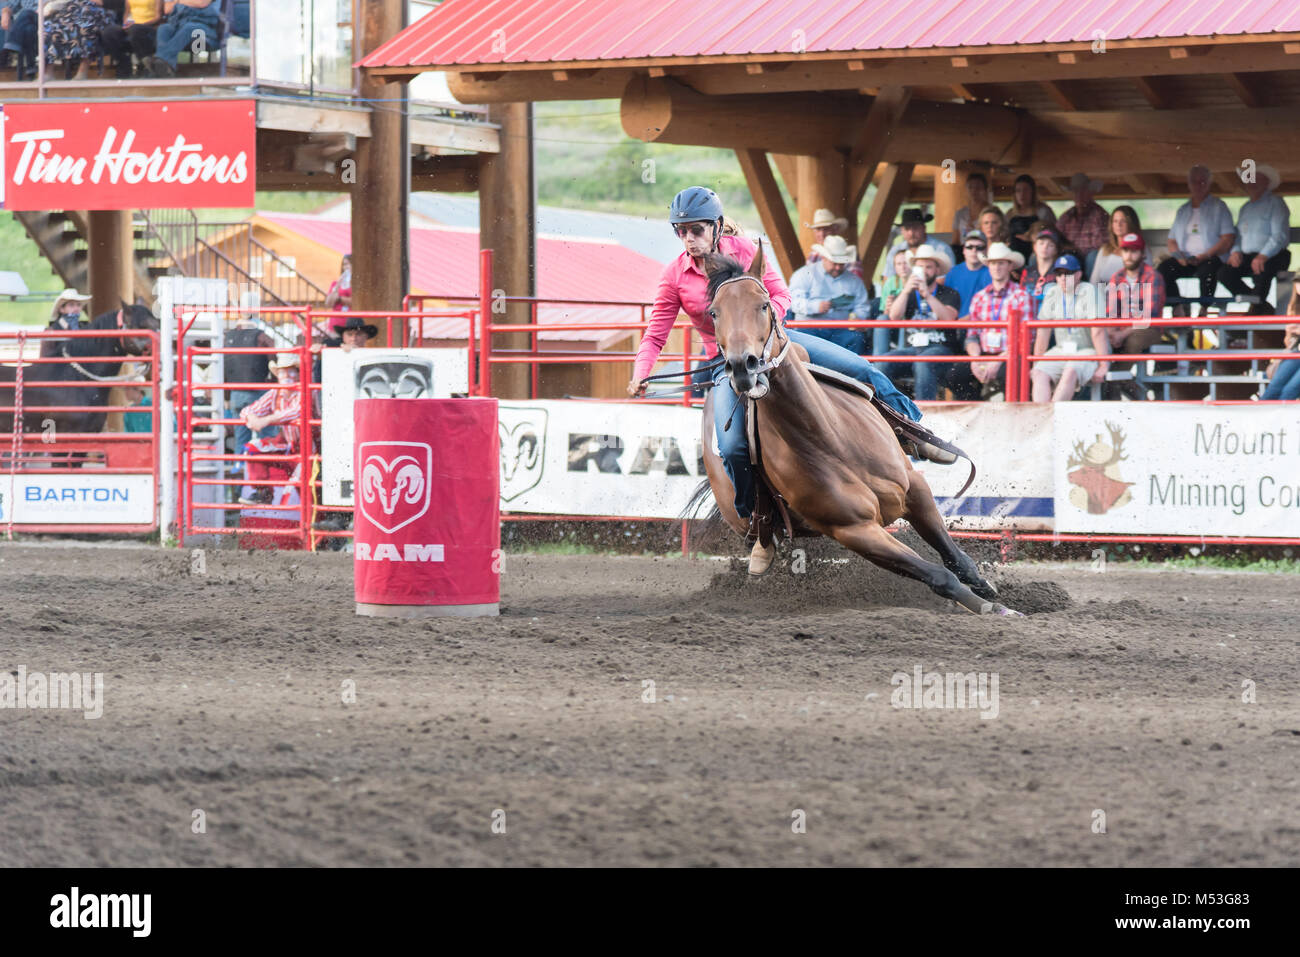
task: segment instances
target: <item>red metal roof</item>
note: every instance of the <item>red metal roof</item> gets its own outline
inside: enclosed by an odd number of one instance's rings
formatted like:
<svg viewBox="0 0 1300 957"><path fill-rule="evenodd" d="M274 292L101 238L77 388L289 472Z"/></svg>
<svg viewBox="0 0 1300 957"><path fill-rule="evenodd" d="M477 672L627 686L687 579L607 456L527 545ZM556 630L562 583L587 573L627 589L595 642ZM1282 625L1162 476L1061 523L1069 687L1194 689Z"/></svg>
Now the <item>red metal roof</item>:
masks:
<svg viewBox="0 0 1300 957"><path fill-rule="evenodd" d="M1039 4L1006 0L872 0L853 4L836 0L568 0L447 0L361 61L362 66L451 67L476 64L599 61L793 52L798 39L808 53L1092 42L1100 35L1109 41L1300 32L1300 5L1293 0L1151 0L1040 0Z"/></svg>
<svg viewBox="0 0 1300 957"><path fill-rule="evenodd" d="M538 296L543 299L630 302L652 300L664 265L611 241L541 237L537 240L537 274ZM478 230L448 227L412 227L410 231L411 291L451 299L478 300ZM342 254L352 249L351 223L304 215L264 214L259 217ZM643 319L638 307L539 305L538 323L627 322ZM630 335L627 330L611 332L557 331L539 333L540 339L595 343L601 347ZM426 338L465 338L465 321L456 319L424 319Z"/></svg>

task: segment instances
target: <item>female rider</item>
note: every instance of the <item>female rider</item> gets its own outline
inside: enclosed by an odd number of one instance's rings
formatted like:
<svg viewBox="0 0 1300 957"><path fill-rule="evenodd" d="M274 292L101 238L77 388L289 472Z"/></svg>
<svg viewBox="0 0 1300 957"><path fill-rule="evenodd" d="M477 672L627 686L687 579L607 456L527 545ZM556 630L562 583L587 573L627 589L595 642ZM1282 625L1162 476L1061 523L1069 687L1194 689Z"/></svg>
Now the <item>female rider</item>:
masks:
<svg viewBox="0 0 1300 957"><path fill-rule="evenodd" d="M651 318L639 348L628 392L633 397L644 394L648 377L680 312L685 311L701 336L710 361L718 356L712 321L708 314L707 281L702 258L712 250L734 258L747 268L758 249L752 239L723 233L723 206L713 190L697 186L681 191L670 206L670 222L684 245L684 252L666 267L661 277ZM716 390L713 405L715 439L727 474L735 490L735 510L742 519L750 516L754 507L756 491L748 456L744 425L725 428L741 398L728 386ZM868 361L831 342L794 329L786 329L786 336L806 349L811 361L872 386L881 400L911 420L918 422L922 415L913 402L895 388L891 381ZM792 301L785 283L768 260L762 277L776 315L783 318ZM947 464L956 458L926 443L917 443L917 451L925 457ZM727 378L725 367L721 364L711 372L714 385L719 387ZM755 557L751 555L751 572L755 566Z"/></svg>

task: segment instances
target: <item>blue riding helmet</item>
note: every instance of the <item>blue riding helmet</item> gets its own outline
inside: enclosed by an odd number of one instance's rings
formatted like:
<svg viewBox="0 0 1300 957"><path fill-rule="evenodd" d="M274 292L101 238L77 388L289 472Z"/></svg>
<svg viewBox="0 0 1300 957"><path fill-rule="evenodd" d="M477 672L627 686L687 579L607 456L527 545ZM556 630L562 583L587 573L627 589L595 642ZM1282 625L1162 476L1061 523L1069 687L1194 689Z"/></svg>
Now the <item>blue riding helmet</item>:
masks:
<svg viewBox="0 0 1300 957"><path fill-rule="evenodd" d="M670 207L670 224L675 225L692 222L711 222L716 223L723 218L723 207L721 201L713 190L700 186L694 186L683 190L676 195Z"/></svg>

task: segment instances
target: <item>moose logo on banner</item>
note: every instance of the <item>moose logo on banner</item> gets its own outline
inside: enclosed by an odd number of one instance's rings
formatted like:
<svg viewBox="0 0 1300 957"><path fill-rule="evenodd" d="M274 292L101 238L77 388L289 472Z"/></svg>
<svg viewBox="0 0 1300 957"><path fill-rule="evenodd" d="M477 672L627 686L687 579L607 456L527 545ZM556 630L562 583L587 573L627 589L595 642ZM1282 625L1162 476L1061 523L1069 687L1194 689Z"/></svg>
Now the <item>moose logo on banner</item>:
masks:
<svg viewBox="0 0 1300 957"><path fill-rule="evenodd" d="M358 449L359 504L365 518L383 532L391 534L420 518L428 511L431 499L432 450L429 444L415 442L363 442Z"/></svg>

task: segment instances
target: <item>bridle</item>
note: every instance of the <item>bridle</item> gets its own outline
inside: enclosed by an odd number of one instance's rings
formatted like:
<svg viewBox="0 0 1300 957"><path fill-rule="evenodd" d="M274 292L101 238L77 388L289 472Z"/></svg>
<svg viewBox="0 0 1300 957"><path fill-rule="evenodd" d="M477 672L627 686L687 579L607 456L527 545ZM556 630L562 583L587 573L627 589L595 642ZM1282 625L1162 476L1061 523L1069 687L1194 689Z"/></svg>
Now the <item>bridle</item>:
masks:
<svg viewBox="0 0 1300 957"><path fill-rule="evenodd" d="M756 376L777 369L785 359L793 343L788 335L783 335L765 285L756 277L746 274L723 281L717 286L718 291L727 284L748 280L757 283L763 290L765 298L764 305L769 315L770 321L769 332L764 344L761 363L755 374ZM784 343L774 356L773 349L777 343Z"/></svg>

